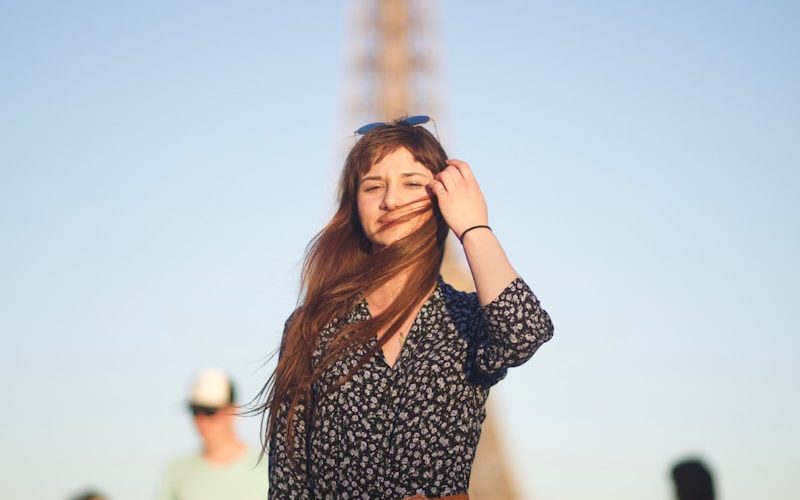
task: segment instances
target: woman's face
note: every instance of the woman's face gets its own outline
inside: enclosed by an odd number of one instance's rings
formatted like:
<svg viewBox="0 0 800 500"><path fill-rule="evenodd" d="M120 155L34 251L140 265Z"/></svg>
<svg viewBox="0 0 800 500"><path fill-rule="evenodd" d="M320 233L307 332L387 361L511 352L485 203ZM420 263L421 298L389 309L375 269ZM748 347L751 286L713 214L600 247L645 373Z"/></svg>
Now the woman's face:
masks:
<svg viewBox="0 0 800 500"><path fill-rule="evenodd" d="M389 245L412 232L431 215L430 211L404 222L391 224L400 216L431 203L426 187L433 179L433 173L422 164L414 160L412 155L406 148L402 147L388 154L380 161L372 165L370 169L360 180L357 196L358 215L363 229L368 239L374 244L380 246Z"/></svg>

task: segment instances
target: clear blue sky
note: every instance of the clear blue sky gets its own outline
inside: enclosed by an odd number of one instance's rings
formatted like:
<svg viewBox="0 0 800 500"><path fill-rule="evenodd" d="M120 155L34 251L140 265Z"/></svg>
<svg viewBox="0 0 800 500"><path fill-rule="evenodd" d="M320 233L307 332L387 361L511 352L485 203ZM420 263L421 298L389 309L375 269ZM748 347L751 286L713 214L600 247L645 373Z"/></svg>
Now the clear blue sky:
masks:
<svg viewBox="0 0 800 500"><path fill-rule="evenodd" d="M439 127L451 155L471 162L489 203L491 223L519 272L532 286L555 321L556 336L530 363L511 372L495 394L519 481L535 500L668 500L668 464L686 454L697 454L713 465L724 500L797 499L800 457L800 319L800 93L800 7L794 2L487 2L450 0L438 6L445 101ZM202 365L220 365L235 374L245 395L253 395L269 373L259 365L277 344L284 319L294 306L303 247L330 215L342 141L355 126L347 118L348 47L356 43L347 3L6 1L0 3L0 366L5 401L0 429L3 498L64 498L88 484L118 500L150 498L165 462L197 445L182 403L191 374ZM240 426L248 442L257 442L257 421Z"/></svg>

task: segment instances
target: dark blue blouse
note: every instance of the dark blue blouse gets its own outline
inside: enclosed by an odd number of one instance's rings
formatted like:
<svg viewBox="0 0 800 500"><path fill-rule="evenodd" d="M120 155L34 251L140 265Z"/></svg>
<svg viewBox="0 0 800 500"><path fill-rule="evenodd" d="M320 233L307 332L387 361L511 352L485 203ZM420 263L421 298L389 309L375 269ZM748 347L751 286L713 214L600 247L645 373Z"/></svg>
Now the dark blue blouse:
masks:
<svg viewBox="0 0 800 500"><path fill-rule="evenodd" d="M309 423L297 417L294 450L300 461L300 471L294 469L288 459L285 433L286 411L279 412L276 431L270 442L269 459L270 499L399 499L419 493L435 497L466 492L485 413L485 404L490 387L505 377L508 368L524 363L554 334L551 320L527 284L520 277L513 280L491 303L481 307L475 293L458 292L439 278L437 287L422 307L411 328L394 366L388 366L381 350L337 391L330 393L324 389L349 371L377 343L375 339L345 356L330 367L312 389L312 409ZM328 342L344 323L335 321L323 329L312 361L318 364ZM361 300L344 321L354 323L370 318L366 300Z"/></svg>

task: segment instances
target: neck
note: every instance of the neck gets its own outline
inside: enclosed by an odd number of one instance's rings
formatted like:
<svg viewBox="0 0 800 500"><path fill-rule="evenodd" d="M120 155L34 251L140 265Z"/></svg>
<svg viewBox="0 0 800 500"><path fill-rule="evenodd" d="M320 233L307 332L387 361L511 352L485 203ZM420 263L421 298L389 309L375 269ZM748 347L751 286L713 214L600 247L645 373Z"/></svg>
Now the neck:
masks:
<svg viewBox="0 0 800 500"><path fill-rule="evenodd" d="M372 314L375 315L386 309L397 297L400 293L407 280L410 272L406 271L388 281L373 291L366 297ZM436 287L436 283L423 297L422 304Z"/></svg>
<svg viewBox="0 0 800 500"><path fill-rule="evenodd" d="M203 456L207 461L214 463L228 463L234 461L242 456L246 448L243 442L231 431L222 435L217 438L212 440L208 440L204 443Z"/></svg>
<svg viewBox="0 0 800 500"><path fill-rule="evenodd" d="M385 309L399 294L406 282L409 274L405 272L388 281L370 293L368 297L368 301L379 310Z"/></svg>

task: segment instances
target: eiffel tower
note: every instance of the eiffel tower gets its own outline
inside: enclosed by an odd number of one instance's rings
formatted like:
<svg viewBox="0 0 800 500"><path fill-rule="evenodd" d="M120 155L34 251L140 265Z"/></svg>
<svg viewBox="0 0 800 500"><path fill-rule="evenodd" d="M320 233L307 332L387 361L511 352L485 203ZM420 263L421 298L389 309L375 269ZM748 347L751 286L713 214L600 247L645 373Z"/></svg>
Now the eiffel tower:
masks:
<svg viewBox="0 0 800 500"><path fill-rule="evenodd" d="M434 12L431 3L423 0L362 0L354 3L352 15L355 26L356 44L352 48L352 70L348 101L354 126L380 119L384 121L404 115L427 114L434 117L441 116L440 98L436 95L439 65L436 53ZM470 498L476 500L514 500L520 498L504 449L501 432L493 416L493 407L489 403L470 482ZM441 273L447 282L459 290L474 291L474 283L463 261L454 256L460 254L460 245L451 237L448 241Z"/></svg>

